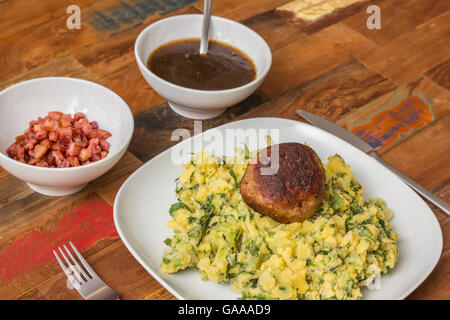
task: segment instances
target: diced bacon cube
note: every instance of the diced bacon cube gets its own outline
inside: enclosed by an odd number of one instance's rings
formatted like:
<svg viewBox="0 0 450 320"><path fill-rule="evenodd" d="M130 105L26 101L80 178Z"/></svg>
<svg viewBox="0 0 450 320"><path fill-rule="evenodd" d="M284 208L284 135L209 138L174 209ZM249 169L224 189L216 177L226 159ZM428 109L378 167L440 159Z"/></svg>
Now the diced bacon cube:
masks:
<svg viewBox="0 0 450 320"><path fill-rule="evenodd" d="M49 164L45 161L40 161L36 163L36 166L43 167L49 167Z"/></svg>
<svg viewBox="0 0 450 320"><path fill-rule="evenodd" d="M23 160L25 157L25 149L19 145L17 145L15 151L16 155L14 156L16 156L16 160Z"/></svg>
<svg viewBox="0 0 450 320"><path fill-rule="evenodd" d="M97 138L93 138L89 140L88 150L89 149L93 155L101 152L101 147L99 145L99 139Z"/></svg>
<svg viewBox="0 0 450 320"><path fill-rule="evenodd" d="M59 129L58 127L58 132L60 136L63 136L71 138L72 136L72 129L69 127L60 127Z"/></svg>
<svg viewBox="0 0 450 320"><path fill-rule="evenodd" d="M93 154L91 158L92 161L94 162L100 160L101 160L101 155L99 154Z"/></svg>
<svg viewBox="0 0 450 320"><path fill-rule="evenodd" d="M111 135L108 131L100 129L97 129L97 137L102 139L106 139L110 137Z"/></svg>
<svg viewBox="0 0 450 320"><path fill-rule="evenodd" d="M83 126L90 123L89 122L87 119L83 118L84 119L80 119L75 123L78 123L81 128Z"/></svg>
<svg viewBox="0 0 450 320"><path fill-rule="evenodd" d="M74 120L76 121L80 119L84 119L86 117L84 113L80 112L78 112L74 114Z"/></svg>
<svg viewBox="0 0 450 320"><path fill-rule="evenodd" d="M72 167L80 166L80 163L78 158L76 157L69 157L68 160L70 164L71 168Z"/></svg>
<svg viewBox="0 0 450 320"><path fill-rule="evenodd" d="M109 149L109 143L105 140L101 139L100 141L99 139L99 144L102 150L104 151L108 151Z"/></svg>
<svg viewBox="0 0 450 320"><path fill-rule="evenodd" d="M61 161L65 159L65 158L61 151L57 150L58 151L52 151L52 155L55 159L55 161Z"/></svg>
<svg viewBox="0 0 450 320"><path fill-rule="evenodd" d="M57 120L61 119L61 118L63 114L64 113L56 111L52 111L48 113L48 117L53 120Z"/></svg>
<svg viewBox="0 0 450 320"><path fill-rule="evenodd" d="M40 143L36 145L35 146L33 152L33 157L37 159L38 159L42 158L51 146L51 144L49 140L47 138Z"/></svg>
<svg viewBox="0 0 450 320"><path fill-rule="evenodd" d="M61 167L62 162L66 159L65 158L61 151L52 151L52 155L54 159L55 163L57 167Z"/></svg>
<svg viewBox="0 0 450 320"><path fill-rule="evenodd" d="M55 142L57 141L59 137L59 133L57 132L50 132L49 135L49 140Z"/></svg>
<svg viewBox="0 0 450 320"><path fill-rule="evenodd" d="M61 118L59 121L59 125L64 128L70 127L71 126L71 122L69 120Z"/></svg>
<svg viewBox="0 0 450 320"><path fill-rule="evenodd" d="M93 129L88 133L90 134L86 135L88 138L88 139L92 139L97 137L97 129Z"/></svg>
<svg viewBox="0 0 450 320"><path fill-rule="evenodd" d="M16 160L33 165L44 167L72 167L89 164L89 163L100 160L106 157L110 146L106 139L112 135L107 131L100 129L96 121L89 122L84 113L79 112L73 115L63 113L56 111L50 111L48 115L29 122L29 126L22 135L16 137L14 142L7 150L7 155Z"/></svg>
<svg viewBox="0 0 450 320"><path fill-rule="evenodd" d="M13 157L16 155L16 149L17 145L18 144L14 143L12 144L8 147L7 152L8 156Z"/></svg>
<svg viewBox="0 0 450 320"><path fill-rule="evenodd" d="M31 165L34 165L40 161L40 159L38 158L34 158L34 157L30 159L27 163Z"/></svg>
<svg viewBox="0 0 450 320"><path fill-rule="evenodd" d="M66 159L62 161L59 167L62 168L66 168L70 167L70 163L69 160Z"/></svg>
<svg viewBox="0 0 450 320"><path fill-rule="evenodd" d="M62 151L66 151L70 145L71 141L72 143L72 138L67 136L60 136L59 140L58 141L60 145L60 147Z"/></svg>
<svg viewBox="0 0 450 320"><path fill-rule="evenodd" d="M35 133L30 131L31 132L26 133L25 136L26 139L34 139L35 137Z"/></svg>
<svg viewBox="0 0 450 320"><path fill-rule="evenodd" d="M83 134L87 136L89 135L93 128L91 124L90 126L89 122L88 124L84 124L81 128Z"/></svg>
<svg viewBox="0 0 450 320"><path fill-rule="evenodd" d="M89 142L87 137L83 135L81 139L82 139L82 147L85 148L88 146Z"/></svg>
<svg viewBox="0 0 450 320"><path fill-rule="evenodd" d="M82 133L81 128L75 128L71 131L73 132L73 136L79 136L77 137L81 136Z"/></svg>
<svg viewBox="0 0 450 320"><path fill-rule="evenodd" d="M56 151L60 151L62 150L61 145L60 143L54 143L51 148L51 150Z"/></svg>
<svg viewBox="0 0 450 320"><path fill-rule="evenodd" d="M37 133L40 129L41 131L41 125L39 124L35 124L32 129L34 133Z"/></svg>
<svg viewBox="0 0 450 320"><path fill-rule="evenodd" d="M79 155L82 148L82 144L81 143L71 142L67 150L67 154L70 156L77 156Z"/></svg>
<svg viewBox="0 0 450 320"><path fill-rule="evenodd" d="M25 141L25 136L23 135L19 136L18 135L15 139L16 143L21 143L19 142Z"/></svg>
<svg viewBox="0 0 450 320"><path fill-rule="evenodd" d="M37 143L37 140L35 138L31 138L31 139L26 140L23 146L24 148L24 149L28 150L32 150Z"/></svg>
<svg viewBox="0 0 450 320"><path fill-rule="evenodd" d="M50 167L56 165L56 160L54 156L53 155L53 150L52 152L48 152L47 155L47 163L48 163Z"/></svg>
<svg viewBox="0 0 450 320"><path fill-rule="evenodd" d="M92 154L91 150L90 150L86 148L82 148L80 152L78 157L81 162L84 162L91 158Z"/></svg>
<svg viewBox="0 0 450 320"><path fill-rule="evenodd" d="M47 138L47 131L43 129L40 129L36 134L36 139L39 141L43 140Z"/></svg>
<svg viewBox="0 0 450 320"><path fill-rule="evenodd" d="M69 114L63 114L61 118L71 123L73 122L73 117Z"/></svg>
<svg viewBox="0 0 450 320"><path fill-rule="evenodd" d="M52 132L57 130L59 126L59 122L55 120L50 119L46 119L45 123L44 124L44 129L50 132Z"/></svg>

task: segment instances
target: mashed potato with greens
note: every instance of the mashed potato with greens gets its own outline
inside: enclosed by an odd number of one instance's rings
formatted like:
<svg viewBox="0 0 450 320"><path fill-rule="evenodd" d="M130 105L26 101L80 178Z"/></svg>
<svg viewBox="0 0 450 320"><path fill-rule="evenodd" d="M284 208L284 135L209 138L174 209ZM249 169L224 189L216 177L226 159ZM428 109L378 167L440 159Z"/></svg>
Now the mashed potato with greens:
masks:
<svg viewBox="0 0 450 320"><path fill-rule="evenodd" d="M313 217L300 223L282 224L251 209L242 199L239 189L239 184L247 166L249 155L245 151L232 158L214 157L204 152L194 155L190 163L184 165L184 171L177 181L176 192L179 202L172 205L169 212L172 218L167 227L173 229L174 235L164 241L169 248L165 252L161 266L162 272L173 273L189 267L199 269L202 279L222 283L231 282L232 289L241 293L243 299L358 299L362 297L360 287L366 285L379 275L387 273L396 263L398 251L396 244L397 234L392 231L389 221L393 215L381 199L363 199L363 189L341 157L337 155L329 157L326 167L326 194L320 208Z"/></svg>

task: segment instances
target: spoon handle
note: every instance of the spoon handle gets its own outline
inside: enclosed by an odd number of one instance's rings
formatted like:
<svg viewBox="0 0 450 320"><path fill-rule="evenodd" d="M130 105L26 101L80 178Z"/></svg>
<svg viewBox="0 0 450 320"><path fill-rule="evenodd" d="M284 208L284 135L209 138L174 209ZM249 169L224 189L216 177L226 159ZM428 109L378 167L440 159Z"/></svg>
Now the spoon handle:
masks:
<svg viewBox="0 0 450 320"><path fill-rule="evenodd" d="M208 45L210 20L211 14L212 0L204 0L203 20L202 31L200 47L200 54L206 54L208 50Z"/></svg>

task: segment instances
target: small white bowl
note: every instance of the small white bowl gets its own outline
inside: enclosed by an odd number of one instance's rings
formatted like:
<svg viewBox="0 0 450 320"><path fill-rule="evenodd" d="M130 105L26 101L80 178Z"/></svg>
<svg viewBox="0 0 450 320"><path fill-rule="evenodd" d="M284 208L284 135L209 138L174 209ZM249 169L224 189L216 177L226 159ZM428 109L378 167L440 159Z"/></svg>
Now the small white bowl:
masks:
<svg viewBox="0 0 450 320"><path fill-rule="evenodd" d="M201 120L216 117L225 111L227 107L231 106L243 100L253 93L260 85L270 68L272 59L270 48L261 36L246 26L231 20L220 17L212 16L210 26L210 39L219 41L234 46L246 54L253 62L256 68L256 79L251 82L239 87L231 89L211 91L186 88L169 82L159 77L150 71L146 65L147 60L151 53L160 46L174 40L190 38L200 38L202 26L202 15L196 14L187 14L166 18L158 21L145 28L139 35L135 44L135 53L138 66L145 79L156 92L168 100L169 106L177 113L188 118Z"/></svg>
<svg viewBox="0 0 450 320"><path fill-rule="evenodd" d="M130 142L134 128L134 122L132 114L127 104L114 92L98 84L81 79L57 77L30 79L7 88L0 93L0 165L11 174L27 183L30 188L39 193L52 196L60 196L74 193L82 189L91 181L102 175L115 165L125 152ZM79 112L85 113L89 121L97 121L100 128L108 131L113 135L106 140L110 143L110 149L108 155L103 159L84 166L67 168L47 168L34 166L22 163L9 157L6 152L7 148L15 141L15 137L22 134L29 125L29 121L45 116L50 111L59 111L72 114Z"/></svg>

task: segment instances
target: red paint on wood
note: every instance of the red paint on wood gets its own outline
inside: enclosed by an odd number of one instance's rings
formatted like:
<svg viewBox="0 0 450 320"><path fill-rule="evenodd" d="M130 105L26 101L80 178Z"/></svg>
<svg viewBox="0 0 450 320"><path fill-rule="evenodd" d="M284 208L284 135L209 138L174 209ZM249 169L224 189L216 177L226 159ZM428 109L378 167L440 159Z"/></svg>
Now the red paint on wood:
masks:
<svg viewBox="0 0 450 320"><path fill-rule="evenodd" d="M66 213L56 226L48 229L32 231L28 233L16 240L8 247L0 251L0 278L6 279L10 279L31 271L36 268L56 261L54 256L52 250L71 241L81 253L101 239L110 238L114 238L118 236L113 221L113 211L111 206L106 202L98 198L95 198Z"/></svg>
<svg viewBox="0 0 450 320"><path fill-rule="evenodd" d="M380 150L402 136L429 124L433 119L433 115L431 111L431 107L423 100L417 96L410 96L403 99L394 107L381 112L372 117L368 123L354 127L351 131L364 140L377 150Z"/></svg>

